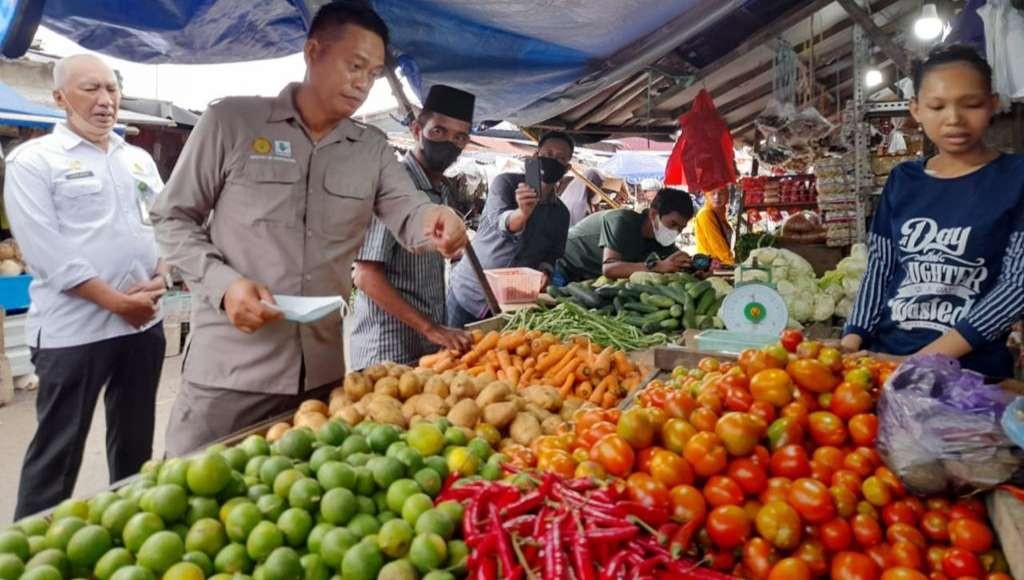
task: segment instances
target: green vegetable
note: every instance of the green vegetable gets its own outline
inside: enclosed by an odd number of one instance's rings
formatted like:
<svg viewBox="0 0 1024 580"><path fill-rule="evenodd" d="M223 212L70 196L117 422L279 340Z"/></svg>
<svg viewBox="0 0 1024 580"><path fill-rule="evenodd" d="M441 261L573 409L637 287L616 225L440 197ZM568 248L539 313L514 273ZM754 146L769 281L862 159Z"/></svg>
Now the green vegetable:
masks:
<svg viewBox="0 0 1024 580"><path fill-rule="evenodd" d="M670 298L679 305L685 305L688 296L684 287L682 287L681 283L674 283L661 288L662 294Z"/></svg>
<svg viewBox="0 0 1024 580"><path fill-rule="evenodd" d="M658 323L671 318L671 314L669 310L660 310L658 311L644 316L644 320L647 322L651 322Z"/></svg>
<svg viewBox="0 0 1024 580"><path fill-rule="evenodd" d="M701 282L695 283L688 286L687 291L690 297L696 300L699 297L707 290L712 287L709 281L702 281Z"/></svg>
<svg viewBox="0 0 1024 580"><path fill-rule="evenodd" d="M629 278L629 281L634 284L649 285L655 286L663 284L663 278L661 274L654 272L647 272L641 271L632 273Z"/></svg>
<svg viewBox="0 0 1024 580"><path fill-rule="evenodd" d="M660 323L656 322L648 322L643 325L641 329L646 334L657 333L660 329Z"/></svg>
<svg viewBox="0 0 1024 580"><path fill-rule="evenodd" d="M660 308L669 308L675 303L672 299L666 296L653 294L641 294L641 302L653 306Z"/></svg>
<svg viewBox="0 0 1024 580"><path fill-rule="evenodd" d="M624 308L631 311L638 312L646 314L657 312L660 308L640 302L624 302Z"/></svg>
<svg viewBox="0 0 1024 580"><path fill-rule="evenodd" d="M629 286L627 286L629 289L643 293L654 294L660 294L660 290L659 287L649 285L637 284L631 282Z"/></svg>
<svg viewBox="0 0 1024 580"><path fill-rule="evenodd" d="M697 301L697 314L702 315L713 314L712 309L717 300L717 297L714 289L709 287L700 297Z"/></svg>
<svg viewBox="0 0 1024 580"><path fill-rule="evenodd" d="M564 297L565 295L561 288L554 285L549 285L546 290L547 294L553 298L557 298Z"/></svg>
<svg viewBox="0 0 1024 580"><path fill-rule="evenodd" d="M612 318L593 313L573 303L564 303L550 309L526 309L506 317L506 330L512 331L522 329L551 333L563 340L583 335L593 342L602 346L608 346L625 351L638 350L667 343L668 337L656 329L652 332L645 332L626 321L635 322L629 318Z"/></svg>
<svg viewBox="0 0 1024 580"><path fill-rule="evenodd" d="M595 293L604 299L613 299L619 295L620 288L613 286L603 286L596 289Z"/></svg>
<svg viewBox="0 0 1024 580"><path fill-rule="evenodd" d="M735 245L735 256L737 263L744 262L752 251L764 247L769 247L774 246L776 242L776 238L770 234L758 233L741 234L738 238Z"/></svg>
<svg viewBox="0 0 1024 580"><path fill-rule="evenodd" d="M578 283L571 283L563 289L575 302L586 308L591 309L600 308L603 303L602 297L592 290Z"/></svg>
<svg viewBox="0 0 1024 580"><path fill-rule="evenodd" d="M680 324L678 320L674 318L670 318L663 321L659 323L660 328L664 330L673 331L680 329Z"/></svg>
<svg viewBox="0 0 1024 580"><path fill-rule="evenodd" d="M670 312L673 318L680 318L683 314L683 307L679 304L675 304L670 308Z"/></svg>
<svg viewBox="0 0 1024 580"><path fill-rule="evenodd" d="M621 296L616 296L613 300L613 306L615 310L616 314L621 314L625 309L623 300Z"/></svg>

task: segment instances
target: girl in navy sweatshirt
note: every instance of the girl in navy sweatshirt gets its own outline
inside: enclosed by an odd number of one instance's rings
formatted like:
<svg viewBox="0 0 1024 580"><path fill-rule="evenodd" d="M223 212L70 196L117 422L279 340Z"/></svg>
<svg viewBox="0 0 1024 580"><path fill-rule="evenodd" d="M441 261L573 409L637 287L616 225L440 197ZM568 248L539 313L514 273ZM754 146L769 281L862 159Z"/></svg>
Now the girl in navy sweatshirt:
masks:
<svg viewBox="0 0 1024 580"><path fill-rule="evenodd" d="M1009 329L1024 311L1024 157L999 153L982 142L999 99L992 92L991 67L971 48L962 45L938 46L914 71L915 96L910 111L940 152L932 158L898 165L889 178L870 229L868 267L841 343L848 352L864 349L897 355L939 353L960 359L962 366L994 377L1011 377L1014 363L1005 345Z"/></svg>

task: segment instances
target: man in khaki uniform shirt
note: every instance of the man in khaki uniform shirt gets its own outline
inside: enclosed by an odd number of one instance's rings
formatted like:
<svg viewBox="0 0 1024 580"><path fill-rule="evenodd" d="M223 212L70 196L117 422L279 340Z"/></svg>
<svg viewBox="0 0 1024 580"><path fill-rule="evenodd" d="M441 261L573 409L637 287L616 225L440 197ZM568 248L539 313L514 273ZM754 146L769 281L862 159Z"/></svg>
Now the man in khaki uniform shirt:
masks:
<svg viewBox="0 0 1024 580"><path fill-rule="evenodd" d="M167 261L178 268L193 292L192 337L184 365L182 386L170 417L166 439L169 456L184 454L264 419L296 407L301 399L324 394L344 376L341 318L338 312L313 324L300 325L280 320L280 313L263 302L273 302L272 294L318 296L351 294L351 265L373 215L377 216L405 247L423 250L433 247L450 256L465 245L465 227L452 210L432 204L413 184L382 132L349 120L383 70L388 29L371 9L338 3L325 5L313 20L305 47L306 81L289 85L275 98L241 97L224 99L211 105L195 128L172 175L152 213L158 242Z"/></svg>

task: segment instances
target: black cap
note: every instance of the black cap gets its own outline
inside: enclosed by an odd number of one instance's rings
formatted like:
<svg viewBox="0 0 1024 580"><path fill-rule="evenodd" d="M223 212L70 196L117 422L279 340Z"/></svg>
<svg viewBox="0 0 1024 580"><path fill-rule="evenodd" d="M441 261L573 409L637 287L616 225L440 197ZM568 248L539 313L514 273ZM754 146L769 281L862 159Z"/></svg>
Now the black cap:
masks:
<svg viewBox="0 0 1024 580"><path fill-rule="evenodd" d="M431 87L423 104L423 110L442 114L472 124L475 100L475 95L453 87L438 84Z"/></svg>

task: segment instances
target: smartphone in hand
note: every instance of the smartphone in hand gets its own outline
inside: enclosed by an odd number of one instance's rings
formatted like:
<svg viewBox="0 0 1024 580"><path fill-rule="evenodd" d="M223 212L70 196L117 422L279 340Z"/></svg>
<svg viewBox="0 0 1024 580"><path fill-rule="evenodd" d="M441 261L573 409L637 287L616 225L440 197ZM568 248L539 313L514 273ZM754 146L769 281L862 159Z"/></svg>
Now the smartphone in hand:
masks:
<svg viewBox="0 0 1024 580"><path fill-rule="evenodd" d="M541 163L537 157L526 158L525 165L525 183L529 186L537 193L538 197L542 197Z"/></svg>

